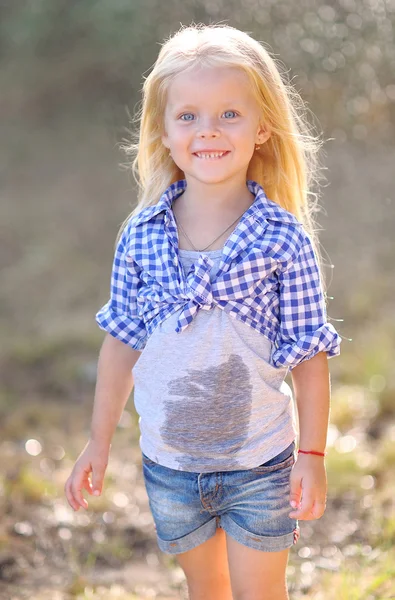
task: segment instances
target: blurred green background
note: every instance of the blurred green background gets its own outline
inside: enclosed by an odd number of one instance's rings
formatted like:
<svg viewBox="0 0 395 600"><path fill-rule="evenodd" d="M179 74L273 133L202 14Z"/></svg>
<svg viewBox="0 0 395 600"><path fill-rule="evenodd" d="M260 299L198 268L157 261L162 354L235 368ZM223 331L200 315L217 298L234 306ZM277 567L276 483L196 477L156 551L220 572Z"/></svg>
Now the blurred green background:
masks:
<svg viewBox="0 0 395 600"><path fill-rule="evenodd" d="M220 22L239 27L266 44L308 104L312 120L327 140L318 220L329 295L328 316L343 337L341 356L329 362L332 378L332 411L328 442L329 503L321 520L301 523L301 539L291 552L288 574L291 599L360 600L395 598L395 552L394 473L395 455L394 294L395 222L394 202L395 129L395 4L393 0L299 0L200 0L14 0L0 3L0 112L1 116L0 291L0 598L20 600L186 598L185 580L174 560L158 552L141 474L136 415L131 397L114 437L103 497L89 500L89 511L74 513L65 500L63 487L73 464L88 439L98 352L104 335L95 324L94 314L108 299L113 248L118 229L135 204L135 186L120 148L139 103L142 82L156 58L161 42L183 24Z"/></svg>

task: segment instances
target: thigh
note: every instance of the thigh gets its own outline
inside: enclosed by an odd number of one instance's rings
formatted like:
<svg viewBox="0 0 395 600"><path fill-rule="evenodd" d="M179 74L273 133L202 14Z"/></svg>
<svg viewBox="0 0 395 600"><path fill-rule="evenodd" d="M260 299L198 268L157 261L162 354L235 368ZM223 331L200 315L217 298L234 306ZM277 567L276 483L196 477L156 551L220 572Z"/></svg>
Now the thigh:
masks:
<svg viewBox="0 0 395 600"><path fill-rule="evenodd" d="M226 537L225 533L222 529L218 528L215 535L205 542L190 551L176 555L177 560L184 572L187 580L189 595L190 600L232 600L232 594L229 573L226 541Z"/></svg>
<svg viewBox="0 0 395 600"><path fill-rule="evenodd" d="M289 549L276 552L263 552L240 544L231 537L227 535L227 549L230 577L234 600L288 600L286 580L286 568L288 560Z"/></svg>

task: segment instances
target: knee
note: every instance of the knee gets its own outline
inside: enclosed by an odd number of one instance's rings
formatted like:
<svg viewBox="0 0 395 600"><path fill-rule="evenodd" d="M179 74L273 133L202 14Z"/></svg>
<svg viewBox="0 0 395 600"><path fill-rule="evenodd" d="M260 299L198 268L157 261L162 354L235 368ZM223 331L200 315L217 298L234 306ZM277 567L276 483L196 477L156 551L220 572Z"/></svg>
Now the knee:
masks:
<svg viewBox="0 0 395 600"><path fill-rule="evenodd" d="M211 587L209 589L205 589L201 587L197 587L196 589L191 588L188 584L188 596L190 600L235 600L230 589L227 589Z"/></svg>
<svg viewBox="0 0 395 600"><path fill-rule="evenodd" d="M253 588L247 587L237 590L233 590L233 600L289 600L286 582L282 582L278 584L271 584L265 590L265 586L258 591L253 585Z"/></svg>
<svg viewBox="0 0 395 600"><path fill-rule="evenodd" d="M233 600L233 597L229 579L225 576L218 576L210 578L205 577L204 579L193 580L187 579L188 591L190 600Z"/></svg>

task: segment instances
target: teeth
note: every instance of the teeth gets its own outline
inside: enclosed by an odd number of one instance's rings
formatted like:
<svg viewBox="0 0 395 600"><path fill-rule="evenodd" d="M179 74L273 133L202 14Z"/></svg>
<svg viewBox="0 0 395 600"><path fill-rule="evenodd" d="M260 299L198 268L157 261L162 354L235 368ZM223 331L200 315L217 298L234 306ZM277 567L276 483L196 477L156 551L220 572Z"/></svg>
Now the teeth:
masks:
<svg viewBox="0 0 395 600"><path fill-rule="evenodd" d="M222 152L218 153L196 153L199 158L206 158L204 159L211 158L218 158L224 155L225 153L226 152Z"/></svg>

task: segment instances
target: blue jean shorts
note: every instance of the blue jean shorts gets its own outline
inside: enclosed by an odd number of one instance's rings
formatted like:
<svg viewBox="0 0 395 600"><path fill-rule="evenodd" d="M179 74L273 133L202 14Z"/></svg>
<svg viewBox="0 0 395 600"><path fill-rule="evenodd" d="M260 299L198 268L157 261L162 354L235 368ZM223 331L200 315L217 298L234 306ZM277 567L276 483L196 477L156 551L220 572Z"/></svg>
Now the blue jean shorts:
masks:
<svg viewBox="0 0 395 600"><path fill-rule="evenodd" d="M260 466L247 470L222 471L209 473L199 473L175 470L158 464L142 454L143 473L150 507L156 529L158 545L163 552L170 554L176 554L188 551L205 542L216 533L217 526L221 528L240 544L263 551L279 551L289 548L297 541L299 534L298 522L288 516L292 509L289 502L290 496L290 475L295 459L295 443L293 442L284 451Z"/></svg>

